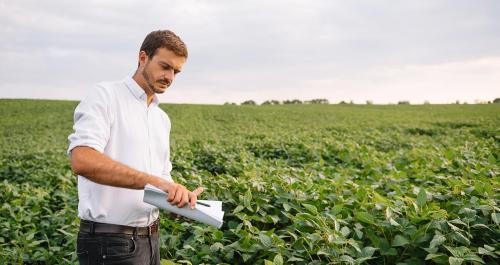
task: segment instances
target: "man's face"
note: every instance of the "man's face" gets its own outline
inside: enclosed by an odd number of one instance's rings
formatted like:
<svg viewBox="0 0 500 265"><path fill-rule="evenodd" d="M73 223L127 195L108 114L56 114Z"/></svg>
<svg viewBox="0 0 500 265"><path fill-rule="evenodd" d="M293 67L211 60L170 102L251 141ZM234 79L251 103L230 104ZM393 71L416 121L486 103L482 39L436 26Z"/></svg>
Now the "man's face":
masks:
<svg viewBox="0 0 500 265"><path fill-rule="evenodd" d="M150 93L164 93L169 86L171 85L175 78L176 74L180 72L182 67L185 62L186 58L177 55L171 51L165 48L159 48L153 57L149 58L144 52L141 52L140 57L140 67L142 67L142 76L146 82Z"/></svg>

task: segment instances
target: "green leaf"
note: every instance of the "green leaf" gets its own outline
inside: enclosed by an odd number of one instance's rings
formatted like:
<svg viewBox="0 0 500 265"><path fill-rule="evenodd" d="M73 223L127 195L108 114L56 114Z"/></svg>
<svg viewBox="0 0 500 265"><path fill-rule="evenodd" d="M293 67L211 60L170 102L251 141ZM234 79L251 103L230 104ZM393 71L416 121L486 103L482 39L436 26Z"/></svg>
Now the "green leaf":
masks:
<svg viewBox="0 0 500 265"><path fill-rule="evenodd" d="M464 231L450 222L447 222L447 225L454 231Z"/></svg>
<svg viewBox="0 0 500 265"><path fill-rule="evenodd" d="M484 247L485 249L492 252L495 251L495 248L491 246L485 244Z"/></svg>
<svg viewBox="0 0 500 265"><path fill-rule="evenodd" d="M454 231L450 236L451 239L459 243L467 246L470 245L470 240L467 238L461 233L457 231Z"/></svg>
<svg viewBox="0 0 500 265"><path fill-rule="evenodd" d="M283 256L282 258L281 254L278 253L274 258L274 260L273 261L275 265L283 265Z"/></svg>
<svg viewBox="0 0 500 265"><path fill-rule="evenodd" d="M230 260L234 258L234 253L236 252L232 249L228 249L224 255L224 258L228 260Z"/></svg>
<svg viewBox="0 0 500 265"><path fill-rule="evenodd" d="M320 256L318 255L331 256L332 256L332 254L325 251L326 250L321 249L317 251L316 254L316 255Z"/></svg>
<svg viewBox="0 0 500 265"><path fill-rule="evenodd" d="M429 248L435 248L441 245L445 242L446 242L446 238L441 234L435 234L433 238L430 243Z"/></svg>
<svg viewBox="0 0 500 265"><path fill-rule="evenodd" d="M361 239L362 237L363 239L363 234L364 234L361 229L355 228L354 230L357 237Z"/></svg>
<svg viewBox="0 0 500 265"><path fill-rule="evenodd" d="M264 234L260 234L259 237L260 240L263 246L269 248L267 247L271 247L273 244L272 238Z"/></svg>
<svg viewBox="0 0 500 265"><path fill-rule="evenodd" d="M430 259L434 261L443 260L444 257L446 262L447 260L448 262L448 256L444 254L440 253L433 254L431 253L426 256L425 260L429 260Z"/></svg>
<svg viewBox="0 0 500 265"><path fill-rule="evenodd" d="M265 261L264 259L264 265L274 265L274 263L273 262L266 259Z"/></svg>
<svg viewBox="0 0 500 265"><path fill-rule="evenodd" d="M445 248L455 257L463 258L466 254L470 253L470 250L466 247L462 246L458 247L445 246Z"/></svg>
<svg viewBox="0 0 500 265"><path fill-rule="evenodd" d="M355 218L359 221L370 224L374 224L375 223L374 218L370 213L366 212L355 212Z"/></svg>
<svg viewBox="0 0 500 265"><path fill-rule="evenodd" d="M283 203L283 206L284 210L288 212L291 208L291 206L287 203Z"/></svg>
<svg viewBox="0 0 500 265"><path fill-rule="evenodd" d="M488 162L493 165L496 164L496 159L491 153L488 157Z"/></svg>
<svg viewBox="0 0 500 265"><path fill-rule="evenodd" d="M242 256L244 262L247 262L252 256L252 255L247 253L243 253Z"/></svg>
<svg viewBox="0 0 500 265"><path fill-rule="evenodd" d="M372 257L375 252L378 249L371 247L364 247L361 252L361 253L360 257L364 257L364 258L368 257Z"/></svg>
<svg viewBox="0 0 500 265"><path fill-rule="evenodd" d="M31 241L29 244L30 247L34 247L46 241L47 240L37 240L35 241Z"/></svg>
<svg viewBox="0 0 500 265"><path fill-rule="evenodd" d="M423 248L424 250L431 254L435 254L437 253L439 249L436 247L434 248Z"/></svg>
<svg viewBox="0 0 500 265"><path fill-rule="evenodd" d="M478 254L483 255L489 255L492 253L484 248L480 247L478 249Z"/></svg>
<svg viewBox="0 0 500 265"><path fill-rule="evenodd" d="M477 214L476 210L468 208L464 208L459 211L459 214L463 214L468 218L474 219L475 218Z"/></svg>
<svg viewBox="0 0 500 265"><path fill-rule="evenodd" d="M185 244L184 246L183 244L183 249L188 249L194 251L196 251L196 249L190 245L189 244Z"/></svg>
<svg viewBox="0 0 500 265"><path fill-rule="evenodd" d="M33 232L29 234L28 235L26 238L27 241L29 241L33 239L35 234L35 232Z"/></svg>
<svg viewBox="0 0 500 265"><path fill-rule="evenodd" d="M161 265L176 265L178 264L170 260L162 259L161 260Z"/></svg>
<svg viewBox="0 0 500 265"><path fill-rule="evenodd" d="M376 203L377 202L384 204L388 204L388 200L384 197L382 196L378 193L374 191L373 194L373 199Z"/></svg>
<svg viewBox="0 0 500 265"><path fill-rule="evenodd" d="M459 219L454 219L449 222L451 223L456 224L464 226L467 226L467 224L461 220Z"/></svg>
<svg viewBox="0 0 500 265"><path fill-rule="evenodd" d="M383 246L381 246L379 251L381 255L385 256L397 256L398 254L397 250L394 248L392 248L387 245L387 247L384 243Z"/></svg>
<svg viewBox="0 0 500 265"><path fill-rule="evenodd" d="M408 239L401 235L396 235L392 243L392 246L396 247L400 246L404 246L410 243Z"/></svg>
<svg viewBox="0 0 500 265"><path fill-rule="evenodd" d="M357 250L355 251L361 252L361 249L358 243L359 242L357 242L353 239L351 238L346 242L355 249Z"/></svg>
<svg viewBox="0 0 500 265"><path fill-rule="evenodd" d="M62 229L57 229L57 231L58 231L67 236L73 237L71 236L74 236L70 233Z"/></svg>
<svg viewBox="0 0 500 265"><path fill-rule="evenodd" d="M307 204L303 203L302 205L312 214L317 215L318 213L316 206L309 204Z"/></svg>
<svg viewBox="0 0 500 265"><path fill-rule="evenodd" d="M244 209L245 207L241 205L238 205L233 211L233 213L237 213Z"/></svg>
<svg viewBox="0 0 500 265"><path fill-rule="evenodd" d="M213 252L217 252L219 250L223 249L224 247L222 243L218 242L215 243L210 246L210 250Z"/></svg>
<svg viewBox="0 0 500 265"><path fill-rule="evenodd" d="M243 200L244 206L249 207L250 207L252 199L252 193L249 188L245 193L245 196L244 194Z"/></svg>
<svg viewBox="0 0 500 265"><path fill-rule="evenodd" d="M417 196L417 200L416 202L419 207L422 208L425 204L427 200L427 195L425 189L421 188Z"/></svg>
<svg viewBox="0 0 500 265"><path fill-rule="evenodd" d="M355 264L355 260L350 256L346 255L342 255L339 260L339 261L344 262L347 264Z"/></svg>
<svg viewBox="0 0 500 265"><path fill-rule="evenodd" d="M287 262L300 261L304 261L304 259L297 257L293 256L287 260Z"/></svg>
<svg viewBox="0 0 500 265"><path fill-rule="evenodd" d="M347 226L343 226L340 230L341 234L345 237L347 237L350 233L351 232L349 228Z"/></svg>
<svg viewBox="0 0 500 265"><path fill-rule="evenodd" d="M492 221L496 224L499 225L500 223L500 213L492 213L491 216Z"/></svg>
<svg viewBox="0 0 500 265"><path fill-rule="evenodd" d="M497 258L498 256L494 253L492 252L496 250L495 249L488 246L490 249L479 247L478 250L478 254L483 255L491 256L492 257ZM485 247L487 246L486 244Z"/></svg>
<svg viewBox="0 0 500 265"><path fill-rule="evenodd" d="M400 226L400 224L396 222L393 218L389 218L389 223L393 226Z"/></svg>
<svg viewBox="0 0 500 265"><path fill-rule="evenodd" d="M470 227L472 228L479 228L484 229L491 230L487 225L481 224L475 224Z"/></svg>
<svg viewBox="0 0 500 265"><path fill-rule="evenodd" d="M449 264L452 265L461 265L463 263L464 259L460 258L453 257L449 257Z"/></svg>
<svg viewBox="0 0 500 265"><path fill-rule="evenodd" d="M334 215L334 216L341 212L343 208L343 205L339 204L340 205L336 205L330 210L330 214Z"/></svg>
<svg viewBox="0 0 500 265"><path fill-rule="evenodd" d="M471 254L467 254L464 258L464 260L471 261L480 262L478 263L484 264L484 261L478 256L476 254L470 253Z"/></svg>

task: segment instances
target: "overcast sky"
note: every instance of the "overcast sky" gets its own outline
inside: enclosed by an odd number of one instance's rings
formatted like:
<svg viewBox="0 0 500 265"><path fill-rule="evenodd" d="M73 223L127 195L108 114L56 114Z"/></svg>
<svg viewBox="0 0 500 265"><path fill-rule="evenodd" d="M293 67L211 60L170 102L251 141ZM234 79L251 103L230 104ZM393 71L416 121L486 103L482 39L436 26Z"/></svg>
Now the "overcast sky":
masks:
<svg viewBox="0 0 500 265"><path fill-rule="evenodd" d="M162 102L220 104L226 102L240 102L250 99L261 102L267 99L302 99L326 98L333 102L344 100L360 103L370 100L376 103L393 103L404 99L416 104L428 100L432 103L450 103L458 100L472 103L476 100L492 100L500 95L500 1L465 0L373 1L313 1L237 1L233 0L193 1L134 1L130 0L112 1L95 0L75 1L0 0L0 98L22 98L81 99L88 88L101 81L119 80L132 75L136 68L138 50L146 34L156 29L171 29L185 41L190 53L188 61L172 86L160 98Z"/></svg>

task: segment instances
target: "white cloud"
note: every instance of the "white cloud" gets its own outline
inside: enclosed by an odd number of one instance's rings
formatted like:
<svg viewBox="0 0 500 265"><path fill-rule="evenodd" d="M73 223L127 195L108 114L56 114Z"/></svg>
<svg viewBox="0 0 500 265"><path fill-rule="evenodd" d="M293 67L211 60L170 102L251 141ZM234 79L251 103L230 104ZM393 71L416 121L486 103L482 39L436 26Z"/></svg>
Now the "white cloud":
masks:
<svg viewBox="0 0 500 265"><path fill-rule="evenodd" d="M392 1L283 1L134 1L9 1L0 1L0 97L40 97L38 88L43 87L45 98L80 98L86 88L100 81L121 79L135 70L137 50L145 35L152 30L167 28L174 30L185 40L190 51L190 56L182 74L167 94L160 97L165 101L203 103L239 102L252 98L256 100L298 98L306 99L324 97L334 100L372 100L384 102L406 99L417 102L427 99L435 102L448 101L446 95L455 94L454 99L470 101L473 96L468 92L454 93L458 91L475 91L478 98L488 97L499 92L493 87L498 80L498 70L491 61L500 56L500 1L473 2L464 0Z"/></svg>
<svg viewBox="0 0 500 265"><path fill-rule="evenodd" d="M409 100L414 103L422 103L427 100L436 103L452 103L456 100L472 102L476 100L483 100L488 101L500 96L500 57L489 57L474 60L426 65L406 65L386 67L379 67L355 77L338 78L318 80L314 80L305 85L315 93L322 94L331 99L338 100L353 100L360 103L370 100L380 103L395 103L401 100Z"/></svg>

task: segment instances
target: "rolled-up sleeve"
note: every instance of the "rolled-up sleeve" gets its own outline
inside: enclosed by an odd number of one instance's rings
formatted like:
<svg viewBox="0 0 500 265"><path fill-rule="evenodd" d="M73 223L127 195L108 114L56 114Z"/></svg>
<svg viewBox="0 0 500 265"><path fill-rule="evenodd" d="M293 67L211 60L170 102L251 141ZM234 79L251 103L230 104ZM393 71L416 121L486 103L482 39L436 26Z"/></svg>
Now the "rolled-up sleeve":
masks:
<svg viewBox="0 0 500 265"><path fill-rule="evenodd" d="M85 146L90 147L102 153L103 153L109 138L110 134L111 121L109 96L107 96L104 87L96 86L90 90L88 95L81 101L75 110L74 115L74 131L68 138L70 144L66 154L70 155L72 150L73 149L78 146Z"/></svg>

